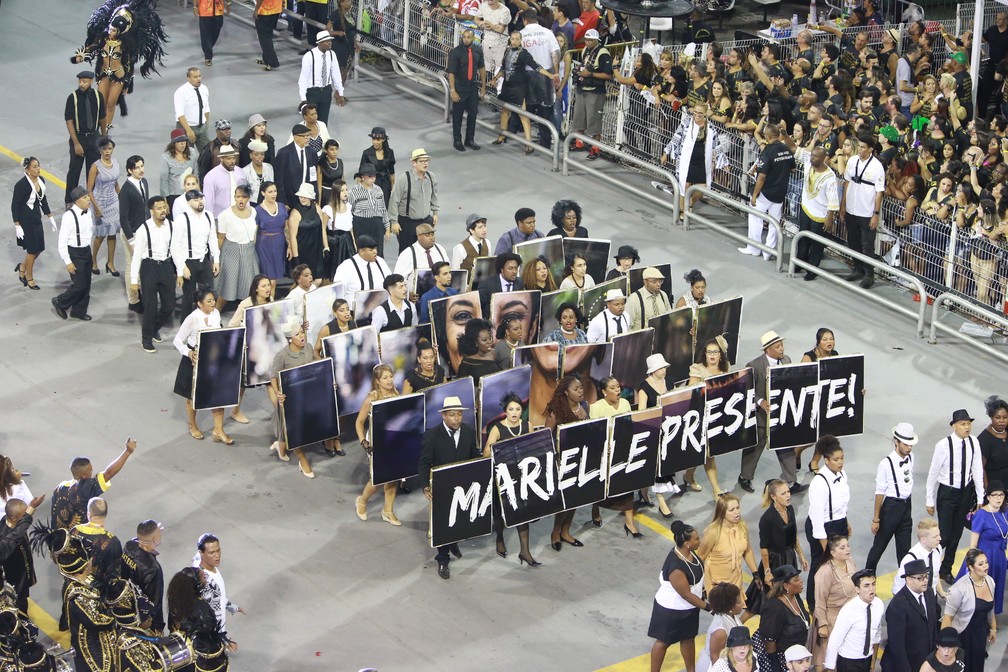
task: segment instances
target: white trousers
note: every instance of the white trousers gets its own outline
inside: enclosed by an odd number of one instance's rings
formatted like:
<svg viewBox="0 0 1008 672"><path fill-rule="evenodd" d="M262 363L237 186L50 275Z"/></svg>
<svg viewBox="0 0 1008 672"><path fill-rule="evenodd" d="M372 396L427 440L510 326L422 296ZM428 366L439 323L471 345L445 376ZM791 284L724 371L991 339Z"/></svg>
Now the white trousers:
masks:
<svg viewBox="0 0 1008 672"><path fill-rule="evenodd" d="M757 198L755 206L757 210L768 214L779 221L782 213L783 203L775 203L770 201L761 194ZM748 217L748 237L757 243L762 242L762 231L764 224L764 219L751 214ZM771 225L768 229L766 243L767 247L775 248L778 240L777 228ZM762 253L764 257L770 259L771 255L762 251L750 244L747 248L747 252L754 255Z"/></svg>

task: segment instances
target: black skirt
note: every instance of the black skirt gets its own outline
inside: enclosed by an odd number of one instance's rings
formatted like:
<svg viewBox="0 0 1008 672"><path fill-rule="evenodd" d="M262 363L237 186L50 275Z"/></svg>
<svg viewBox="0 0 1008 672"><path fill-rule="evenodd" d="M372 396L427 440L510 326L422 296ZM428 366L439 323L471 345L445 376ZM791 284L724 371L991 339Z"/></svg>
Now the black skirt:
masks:
<svg viewBox="0 0 1008 672"><path fill-rule="evenodd" d="M187 399L191 399L192 397L194 378L194 369L193 364L189 357L185 356L180 359L173 390L175 394Z"/></svg>
<svg viewBox="0 0 1008 672"><path fill-rule="evenodd" d="M15 240L18 247L23 248L27 254L36 255L40 255L45 249L45 242L44 227L40 220L34 220L22 219L21 226L24 233L24 238Z"/></svg>
<svg viewBox="0 0 1008 672"><path fill-rule="evenodd" d="M675 610L664 607L654 601L648 633L649 637L668 645L695 638L699 631L699 609L695 608L687 610Z"/></svg>

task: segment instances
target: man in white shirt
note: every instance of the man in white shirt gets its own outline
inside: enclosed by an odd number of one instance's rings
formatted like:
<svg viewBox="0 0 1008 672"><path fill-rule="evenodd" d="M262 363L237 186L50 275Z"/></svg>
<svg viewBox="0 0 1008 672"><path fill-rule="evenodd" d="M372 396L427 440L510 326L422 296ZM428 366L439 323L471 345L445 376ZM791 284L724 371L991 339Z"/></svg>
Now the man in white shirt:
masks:
<svg viewBox="0 0 1008 672"><path fill-rule="evenodd" d="M220 268L220 255L215 220L205 208L203 194L197 190L190 190L184 194L187 204L178 220L174 222L174 231L172 239L172 255L177 271L177 283L182 290L181 313L183 320L194 308L194 293L198 290L213 288L213 278L218 275Z"/></svg>
<svg viewBox="0 0 1008 672"><path fill-rule="evenodd" d="M846 517L850 500L850 490L848 477L844 469L844 452L838 439L831 435L824 435L815 443L815 450L823 456L824 464L808 486L808 515L805 522L806 537L810 545L810 553L809 562L811 567L818 567L825 552L828 540L835 536L850 536L851 530ZM807 600L812 610L814 602L814 576L810 576L807 582L808 589Z"/></svg>
<svg viewBox="0 0 1008 672"><path fill-rule="evenodd" d="M912 525L911 498L914 482L913 473L914 463L912 451L918 439L911 424L903 422L895 426L892 431L893 451L879 462L876 475L874 514L871 531L875 538L864 565L868 568L878 569L878 563L891 540L895 537L897 562L905 556L910 549Z"/></svg>
<svg viewBox="0 0 1008 672"><path fill-rule="evenodd" d="M587 340L591 343L604 343L610 341L614 336L630 332L630 325L624 312L626 304L626 297L621 289L608 290L605 297L606 308L589 322L587 330Z"/></svg>
<svg viewBox="0 0 1008 672"><path fill-rule="evenodd" d="M227 614L245 613L243 609L233 603L228 599L224 580L219 568L221 561L221 551L219 539L211 533L205 533L197 540L197 553L193 560L193 566L202 570L206 579L202 592L202 597L210 606L214 612L221 630L225 630ZM232 651L237 650L237 643L234 639L229 637L228 649Z"/></svg>
<svg viewBox="0 0 1008 672"><path fill-rule="evenodd" d="M926 518L919 521L917 525L917 536L918 542L901 558L899 570L894 578L892 591L894 595L903 587L904 583L903 575L911 561L920 560L925 562L929 576L928 587L938 595L944 598L946 592L938 576L944 553L941 535L937 519L932 518Z"/></svg>
<svg viewBox="0 0 1008 672"><path fill-rule="evenodd" d="M369 236L362 235L357 237L357 254L341 263L335 271L333 280L335 284L341 284L343 288L343 298L353 305L357 292L382 289L384 281L392 272L384 260L378 255L377 242Z"/></svg>
<svg viewBox="0 0 1008 672"><path fill-rule="evenodd" d="M966 515L984 500L983 466L979 442L970 434L973 419L964 408L954 411L950 424L954 432L936 443L926 482L926 508L929 515L935 515L936 508L940 532L946 551L940 567L939 577L951 585L955 581L951 573L952 565L962 534Z"/></svg>
<svg viewBox="0 0 1008 672"><path fill-rule="evenodd" d="M468 216L466 222L467 237L453 248L451 266L452 270L465 270L471 272L476 258L489 256L490 252L487 240L487 218L474 213Z"/></svg>
<svg viewBox="0 0 1008 672"><path fill-rule="evenodd" d="M875 257L875 241L882 199L885 189L885 169L882 163L873 153L874 139L870 133L863 131L857 135L858 155L848 160L844 176L846 186L839 210L840 219L846 223L848 244L851 250L871 257ZM849 281L861 280L860 286L868 290L874 283L874 268L854 258L852 271L845 279Z"/></svg>
<svg viewBox="0 0 1008 672"><path fill-rule="evenodd" d="M626 312L631 330L636 331L646 328L650 319L671 311L671 301L662 288L664 277L658 269L653 267L644 268L643 275L642 273L644 286L632 294L627 301Z"/></svg>
<svg viewBox="0 0 1008 672"><path fill-rule="evenodd" d="M560 52L559 45L552 31L539 24L537 10L531 7L522 11L521 15L524 27L521 29L522 45L536 61L540 67L554 74L559 73ZM542 81L542 86L549 87L546 98L540 105L529 105L529 111L545 118L551 118L553 104L558 87L563 83L555 79L551 84ZM550 142L550 137L544 125L539 123L539 143L548 146ZM532 78L542 78L541 73L534 73L530 72L526 74Z"/></svg>
<svg viewBox="0 0 1008 672"><path fill-rule="evenodd" d="M374 309L371 315L372 319L372 325L379 333L414 326L419 323L419 315L415 307L407 299L407 291L405 279L402 275L394 273L384 278L383 287L388 293L389 299Z"/></svg>
<svg viewBox="0 0 1008 672"><path fill-rule="evenodd" d="M416 227L416 241L401 252L395 265L394 272L407 278L409 286L414 286L414 278L416 270L430 270L434 263L441 261L449 262L450 258L444 247L436 243L435 227L427 223L422 223ZM418 297L414 295L410 299L416 301Z"/></svg>
<svg viewBox="0 0 1008 672"><path fill-rule="evenodd" d="M151 217L138 228L135 235L130 277L133 291L138 291L138 282L143 285L142 348L149 353L156 353L153 342L162 342L160 328L171 321L175 306L176 273L171 253L172 233L172 224L167 220L168 208L167 200L162 196L158 195L150 198L149 202Z"/></svg>
<svg viewBox="0 0 1008 672"><path fill-rule="evenodd" d="M70 315L83 321L89 321L93 318L87 314L90 297L92 261L90 243L93 237L93 220L88 208L92 202L85 188L77 186L70 191L68 198L72 203L70 207L62 216L58 239L58 251L71 277L71 286L60 295L52 298L51 302L58 316L65 320Z"/></svg>
<svg viewBox="0 0 1008 672"><path fill-rule="evenodd" d="M304 54L298 81L299 96L302 102L316 104L319 120L328 125L331 102L335 100L338 106L345 106L344 90L339 65L331 49L333 36L325 31L320 31L317 36L317 45Z"/></svg>
<svg viewBox="0 0 1008 672"><path fill-rule="evenodd" d="M204 180L203 186L206 210L216 218L226 209L234 205L235 190L238 185L247 185L248 181L243 171L236 168L239 153L236 147L232 145L224 145L220 148L218 156L221 163L209 171Z"/></svg>
<svg viewBox="0 0 1008 672"><path fill-rule="evenodd" d="M876 596L876 578L874 569L863 569L854 573L851 578L858 594L841 607L829 636L823 668L828 671L845 672L868 672L873 669L881 637L881 627L884 614L884 607L881 599Z"/></svg>
<svg viewBox="0 0 1008 672"><path fill-rule="evenodd" d="M175 91L173 96L175 116L178 128L184 130L190 142L194 144L200 153L210 141L209 130L210 100L208 88L202 84L200 68L190 67L186 72L187 83L182 85Z"/></svg>

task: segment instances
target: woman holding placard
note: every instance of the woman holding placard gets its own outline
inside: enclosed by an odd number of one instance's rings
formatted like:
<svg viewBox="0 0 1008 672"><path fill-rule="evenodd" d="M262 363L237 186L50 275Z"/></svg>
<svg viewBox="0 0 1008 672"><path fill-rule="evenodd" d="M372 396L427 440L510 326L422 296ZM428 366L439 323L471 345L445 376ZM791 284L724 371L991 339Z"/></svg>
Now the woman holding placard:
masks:
<svg viewBox="0 0 1008 672"><path fill-rule="evenodd" d="M266 275L258 274L252 280L248 295L238 305L228 324L229 328L242 327L245 323L245 312L247 308L272 302L273 283ZM242 413L240 408L244 393L244 385L239 389L239 402L231 412L231 419L242 424L249 424L249 419Z"/></svg>
<svg viewBox="0 0 1008 672"><path fill-rule="evenodd" d="M709 611L710 607L702 597L704 582L703 562L694 553L701 543L696 529L677 519L670 525L676 547L668 554L660 573L659 587L655 595L648 635L656 640L650 652L651 671L660 671L670 644L679 643L684 666L687 672L693 672L695 668L695 639L699 631L699 610Z"/></svg>
<svg viewBox="0 0 1008 672"><path fill-rule="evenodd" d="M289 344L275 356L271 369L270 385L268 392L276 412L278 440L271 445L271 450L275 450L280 460L289 461L280 413L285 399L279 388L279 372L315 361L314 351L306 344L307 338L306 331L300 318L296 316L282 327ZM314 478L314 472L304 453L302 448L296 448L292 451L298 459L300 472L308 478Z"/></svg>
<svg viewBox="0 0 1008 672"><path fill-rule="evenodd" d="M804 353L801 361L802 363L815 362L821 359L839 355L835 348L835 336L831 329L823 327L817 330L815 339L816 343L813 349ZM818 472L820 468L819 462L822 457L820 451L815 451L808 467L809 472L814 474ZM800 468L801 453L808 445L795 448L797 468Z"/></svg>
<svg viewBox="0 0 1008 672"><path fill-rule="evenodd" d="M589 415L591 419L612 417L618 415L629 413L631 409L629 402L621 396L622 386L617 378L610 376L602 378L601 383L603 397L589 406ZM627 494L607 499L594 505L592 509L592 522L595 527L601 527L603 523L600 511L601 506L617 511L623 511L625 520L624 527L625 534L636 539L644 537L638 530L634 520L633 493Z"/></svg>
<svg viewBox="0 0 1008 672"><path fill-rule="evenodd" d="M477 387L482 377L502 370L496 358L493 341L493 326L491 322L478 318L473 318L466 323L464 332L458 339L458 351L462 356L462 360L458 368L457 377L471 376Z"/></svg>
<svg viewBox="0 0 1008 672"><path fill-rule="evenodd" d="M333 301L332 308L333 319L328 322L320 329L314 349L317 358L321 358L323 354L323 340L331 335L346 332L357 328L357 324L352 318L350 306L347 300L339 298Z"/></svg>
<svg viewBox="0 0 1008 672"><path fill-rule="evenodd" d="M374 402L400 395L395 387L393 370L389 365L379 364L372 371L372 390L362 405L355 424L357 435L362 447L371 459L372 447L369 438L368 417ZM393 508L397 490L398 482L384 483L384 507L381 515L382 520L394 526L403 525L395 515ZM356 516L363 521L367 521L367 505L370 498L378 491L370 477L361 495L355 499Z"/></svg>
<svg viewBox="0 0 1008 672"><path fill-rule="evenodd" d="M437 357L435 349L431 342L425 338L421 338L416 344L417 354L417 365L413 370L407 373L403 386L403 394L411 394L445 382L443 369L437 365Z"/></svg>
<svg viewBox="0 0 1008 672"><path fill-rule="evenodd" d="M696 360L690 367L688 385L695 385L702 382L711 377L721 375L728 372L731 366L727 356L728 343L723 336L720 335L705 342L702 348L698 348ZM722 491L718 482L717 468L713 456L708 455L704 464L705 472L711 482L715 499L720 496ZM694 479L696 468L692 467L685 472L684 481L687 488L696 491L701 489Z"/></svg>
<svg viewBox="0 0 1008 672"><path fill-rule="evenodd" d="M665 379L667 370L669 365L662 354L656 353L647 357L646 362L647 376L638 389L636 397L638 411L658 406L660 397L668 392L667 384ZM672 495L678 492L674 482L674 476L658 477L654 486L654 490L658 503L658 508L666 519L674 516L664 498L666 494ZM655 506L648 497L646 489L642 489L636 507L650 507Z"/></svg>
<svg viewBox="0 0 1008 672"><path fill-rule="evenodd" d="M504 419L495 422L491 425L486 446L484 450L484 457L490 457L492 453L492 446L500 440L514 438L530 432L529 423L521 418L525 409L522 400L514 392L508 392L501 401L501 407L505 413ZM503 558L507 558L507 551L504 539L504 521L500 511L499 497L494 497L494 527L496 535L496 553ZM521 550L518 556L520 564L527 562L530 567L539 567L542 563L538 562L532 557L529 546L529 524L525 523L517 526Z"/></svg>
<svg viewBox="0 0 1008 672"><path fill-rule="evenodd" d="M181 355L173 391L186 399L186 405L189 433L194 439L201 440L205 437L197 425L196 412L193 407L192 396L195 366L197 359L198 332L209 329L221 328L221 316L216 307L216 296L212 289L201 289L196 292L195 299L197 307L185 318L174 339L173 344ZM223 408L212 409L214 424L212 436L214 442L233 445L235 441L226 435L223 428Z"/></svg>
<svg viewBox="0 0 1008 672"><path fill-rule="evenodd" d="M560 425L581 421L589 418L588 405L584 400L584 390L580 379L573 375L566 375L559 382L545 410L545 426L555 433ZM551 535L551 545L554 550L560 552L563 542L575 547L584 547L583 543L571 535L570 529L576 509L573 509L556 514Z"/></svg>

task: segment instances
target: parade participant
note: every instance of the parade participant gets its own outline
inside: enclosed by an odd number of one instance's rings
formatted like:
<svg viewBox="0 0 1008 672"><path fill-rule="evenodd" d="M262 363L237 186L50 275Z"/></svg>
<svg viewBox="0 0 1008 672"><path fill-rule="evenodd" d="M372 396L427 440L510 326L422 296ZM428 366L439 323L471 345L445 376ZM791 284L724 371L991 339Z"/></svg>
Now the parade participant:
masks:
<svg viewBox="0 0 1008 672"><path fill-rule="evenodd" d="M245 613L244 609L229 601L223 577L219 569L221 562L221 551L219 539L211 533L203 533L197 541L197 552L194 556L192 566L202 570L205 579L205 583L202 588L202 598L209 604L215 615L219 630L226 632L226 622L227 614ZM239 648L236 641L229 638L228 649L233 652Z"/></svg>
<svg viewBox="0 0 1008 672"><path fill-rule="evenodd" d="M865 569L854 573L852 577L857 595L841 608L829 638L824 665L825 669L840 672L866 672L874 667L881 637L881 629L884 611L883 601L876 596L876 578L874 569Z"/></svg>
<svg viewBox="0 0 1008 672"><path fill-rule="evenodd" d="M647 267L642 272L643 286L628 297L626 305L626 314L632 331L637 331L648 327L650 319L669 312L672 310L670 298L662 288L665 277L657 268Z"/></svg>
<svg viewBox="0 0 1008 672"><path fill-rule="evenodd" d="M879 463L876 475L874 514L871 529L874 539L865 564L866 568L878 569L878 563L891 540L895 537L896 554L898 561L906 555L910 548L912 524L911 499L914 481L913 472L914 462L912 451L918 439L911 424L903 422L895 426L892 431L893 451Z"/></svg>
<svg viewBox="0 0 1008 672"><path fill-rule="evenodd" d="M213 610L202 597L202 591L207 582L206 573L197 567L186 567L174 575L167 588L168 622L169 631L181 633L192 646L196 657L196 668L199 672L226 671L228 667L227 651L230 647L226 632L221 631Z"/></svg>
<svg viewBox="0 0 1008 672"><path fill-rule="evenodd" d="M275 356L271 367L270 382L268 394L274 407L275 415L275 435L277 439L270 447L281 461L290 461L287 453L288 449L283 428L283 406L286 396L280 391L279 382L280 371L296 367L314 361L315 357L314 350L306 344L307 337L302 317L296 316L282 328L288 345ZM301 447L292 449L298 459L299 467L302 474L312 480L315 476L310 463Z"/></svg>
<svg viewBox="0 0 1008 672"><path fill-rule="evenodd" d="M202 440L204 436L198 426L196 411L193 405L193 388L198 354L198 334L202 331L221 328L221 317L217 305L217 298L212 289L203 288L195 291L196 308L186 316L173 341L174 346L181 356L178 367L173 392L186 400L186 407L189 433L195 440ZM232 446L235 442L225 432L223 427L224 415L224 408L211 408L214 427L212 434L213 442Z"/></svg>
<svg viewBox="0 0 1008 672"><path fill-rule="evenodd" d="M36 578L30 545L27 536L33 521L33 515L44 500L45 495L40 495L27 502L17 499L10 499L5 503L4 515L0 523L0 560L3 570L3 582L10 585L16 593L17 607L24 615L28 613L29 588L36 583Z"/></svg>
<svg viewBox="0 0 1008 672"><path fill-rule="evenodd" d="M936 596L930 587L930 576L927 563L923 560L912 560L897 574L903 581L899 590L894 589L894 595L885 612L886 627L888 640L880 661L881 672L917 672L928 655L934 648L940 617Z"/></svg>
<svg viewBox="0 0 1008 672"><path fill-rule="evenodd" d="M630 324L624 312L626 304L626 297L623 290L617 289L607 290L605 298L606 308L589 322L586 334L589 343L602 343L609 342L613 337L630 332Z"/></svg>
<svg viewBox="0 0 1008 672"><path fill-rule="evenodd" d="M41 289L34 280L33 270L36 259L45 249L45 236L42 221L43 214L47 217L52 231L56 231L57 227L46 197L47 185L41 174L41 167L38 158L28 156L23 159L24 176L16 182L12 193L11 210L15 231L16 245L25 251L24 260L15 267L22 285L34 290Z"/></svg>
<svg viewBox="0 0 1008 672"><path fill-rule="evenodd" d="M152 632L159 634L165 629L165 623L163 602L164 584L163 570L158 560L158 548L161 544L163 526L155 520L150 519L138 523L135 537L124 544L122 556L122 577L136 585L149 602L152 621L150 627Z"/></svg>
<svg viewBox="0 0 1008 672"><path fill-rule="evenodd" d="M944 554L938 521L933 518L926 518L918 522L916 534L918 541L900 560L900 565L893 582L893 594L897 593L905 585L901 576L909 563L918 559L925 561L927 565L929 577L928 588L944 599L946 592L937 574Z"/></svg>
<svg viewBox="0 0 1008 672"><path fill-rule="evenodd" d="M91 166L99 159L99 152L96 143L99 137L105 135L105 101L98 89L93 87L95 72L85 69L77 74L78 88L69 95L66 102L64 117L69 135L70 162L65 182L66 203L68 207L74 202L68 197L80 183L81 171L83 167L85 178L89 174Z"/></svg>
<svg viewBox="0 0 1008 672"><path fill-rule="evenodd" d="M132 290L139 295L139 285L143 285L143 316L141 328L142 350L151 354L156 352L153 342L162 342L160 328L172 320L175 306L175 287L182 282L184 271L179 272L176 284L176 267L172 255L173 224L167 220L168 207L166 199L161 196L152 196L148 202L151 217L140 226L134 239L135 251L133 255L129 277Z"/></svg>
<svg viewBox="0 0 1008 672"><path fill-rule="evenodd" d="M433 173L429 171L430 157L424 148L414 149L411 155L411 169L405 171L392 187L388 207L388 213L391 224L391 232L396 235L400 250L404 252L418 241L418 225L425 223L436 228L438 221L438 208L437 181ZM414 261L413 268L424 268Z"/></svg>
<svg viewBox="0 0 1008 672"><path fill-rule="evenodd" d="M411 394L445 382L445 376L443 368L437 365L437 354L433 345L427 338L420 338L416 344L417 355L415 368L407 373L403 385L403 394Z"/></svg>
<svg viewBox="0 0 1008 672"><path fill-rule="evenodd" d="M172 245L171 253L177 272L177 281L182 293L181 314L186 317L194 311L195 292L211 289L215 278L220 272L220 254L219 239L213 215L206 207L204 194L198 190L189 190L184 194L187 205L182 211L182 216L173 224Z"/></svg>
<svg viewBox="0 0 1008 672"><path fill-rule="evenodd" d="M105 582L120 576L121 570L122 545L118 538L104 527L108 512L108 506L107 501L100 497L93 497L87 503L87 522L76 525L72 531L74 535L86 540L89 547L95 577Z"/></svg>
<svg viewBox="0 0 1008 672"><path fill-rule="evenodd" d="M474 213L467 216L466 225L467 237L452 249L451 269L467 270L471 272L476 258L489 256L489 245L487 241L487 218Z"/></svg>
<svg viewBox="0 0 1008 672"><path fill-rule="evenodd" d="M693 670L695 658L695 638L699 631L699 614L700 610L709 611L708 603L702 598L704 579L703 563L694 553L701 543L696 529L677 519L671 525L675 546L666 558L659 577L659 587L654 598L648 636L655 639L650 654L651 671L656 672L661 669L668 647L679 642L680 653L687 670Z"/></svg>
<svg viewBox="0 0 1008 672"><path fill-rule="evenodd" d="M851 532L847 519L847 513L850 500L850 487L847 475L843 469L844 463L844 453L837 438L831 435L824 435L816 442L816 450L822 454L825 464L811 481L808 492L808 515L805 522L806 537L810 545L810 563L811 569L807 597L811 609L815 602L814 578L824 556L828 540L836 535L849 536Z"/></svg>
<svg viewBox="0 0 1008 672"><path fill-rule="evenodd" d="M91 498L99 496L109 489L112 478L119 473L136 448L137 442L129 437L122 453L101 472L95 477L92 462L87 457L76 457L70 465L72 480L62 482L55 489L52 495L50 525L60 529L69 529L83 522L87 515L87 504Z"/></svg>
<svg viewBox="0 0 1008 672"><path fill-rule="evenodd" d="M374 402L398 396L399 392L395 389L394 373L390 366L380 364L372 370L372 389L362 405L356 420L355 427L358 439L370 462L371 458L371 441L370 412ZM383 521L397 527L403 525L396 516L393 509L397 490L397 483L391 482L383 485L384 506L381 516ZM357 517L362 521L367 521L367 503L378 490L369 477L361 495L355 499L355 509Z"/></svg>
<svg viewBox="0 0 1008 672"><path fill-rule="evenodd" d="M414 305L407 300L407 290L404 277L396 272L386 276L383 282L383 288L389 293L389 299L374 309L371 314L373 327L380 332L388 331L413 326L419 323L419 315Z"/></svg>
<svg viewBox="0 0 1008 672"><path fill-rule="evenodd" d="M67 319L70 315L83 321L91 321L91 317L87 312L90 301L92 259L89 242L93 232L93 221L89 208L91 200L83 187L77 186L69 194L72 203L62 217L58 243L58 252L66 267L71 279L71 286L60 295L52 298L51 302L58 316L62 319Z"/></svg>

